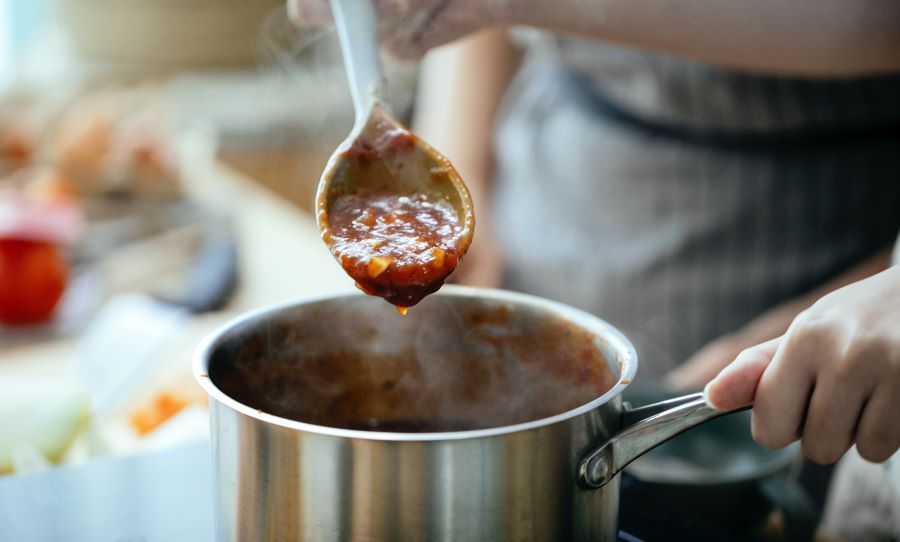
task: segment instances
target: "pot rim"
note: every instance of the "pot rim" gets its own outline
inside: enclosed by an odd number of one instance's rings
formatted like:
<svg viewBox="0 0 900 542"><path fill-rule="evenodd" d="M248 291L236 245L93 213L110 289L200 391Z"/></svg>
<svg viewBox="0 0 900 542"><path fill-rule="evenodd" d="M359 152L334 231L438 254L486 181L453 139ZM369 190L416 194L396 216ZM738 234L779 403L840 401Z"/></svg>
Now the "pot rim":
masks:
<svg viewBox="0 0 900 542"><path fill-rule="evenodd" d="M485 438L532 430L572 419L598 408L621 394L633 380L638 366L637 354L631 342L615 327L598 317L567 305L535 296L505 290L446 285L434 296L445 297L478 297L543 308L595 334L599 339L608 343L616 353L621 369L616 384L600 396L573 409L547 417L516 424L474 430L422 433L404 433L358 430L324 426L288 419L263 412L243 404L230 397L213 384L208 375L209 354L228 334L236 328L297 306L330 300L362 296L360 292L330 293L303 297L255 309L232 319L207 336L198 346L193 354L192 367L195 379L212 399L244 415L266 423L294 430L334 437L362 440L412 442L463 440Z"/></svg>

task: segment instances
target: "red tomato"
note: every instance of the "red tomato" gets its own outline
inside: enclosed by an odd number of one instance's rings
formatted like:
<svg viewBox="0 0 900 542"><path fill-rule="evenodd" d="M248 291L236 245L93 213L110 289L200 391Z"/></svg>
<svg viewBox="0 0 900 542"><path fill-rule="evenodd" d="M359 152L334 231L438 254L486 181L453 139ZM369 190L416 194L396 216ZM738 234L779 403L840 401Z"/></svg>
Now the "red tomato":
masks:
<svg viewBox="0 0 900 542"><path fill-rule="evenodd" d="M0 322L17 325L37 323L48 320L65 289L67 273L67 264L58 247L49 242L17 239L0 239Z"/></svg>

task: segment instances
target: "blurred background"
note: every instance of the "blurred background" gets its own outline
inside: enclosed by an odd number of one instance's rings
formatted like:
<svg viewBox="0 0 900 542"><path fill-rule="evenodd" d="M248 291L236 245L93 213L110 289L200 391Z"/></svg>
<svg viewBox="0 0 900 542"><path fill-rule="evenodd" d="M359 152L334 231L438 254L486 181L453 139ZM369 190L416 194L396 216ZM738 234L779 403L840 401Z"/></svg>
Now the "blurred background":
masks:
<svg viewBox="0 0 900 542"><path fill-rule="evenodd" d="M328 156L350 129L352 110L334 31L303 32L289 24L282 0L6 0L0 3L0 474L40 471L56 463L77 463L91 457L123 455L206 438L205 398L190 376L191 351L205 334L246 309L298 296L350 288L349 280L336 270L309 215L318 176ZM390 102L402 117L410 114L417 66L388 64Z"/></svg>
<svg viewBox="0 0 900 542"><path fill-rule="evenodd" d="M144 528L142 540L210 539L207 399L190 372L192 352L205 336L246 310L303 296L355 290L321 241L311 213L316 183L327 159L351 128L353 111L334 30L299 30L289 22L282 0L0 0L0 539L10 525L28 533L40 515L59 515L53 528L118 533ZM745 225L711 213L710 223L694 229L693 175L695 163L720 164L712 151L659 134L604 103L571 98L588 81L569 77L546 87L541 70L526 71L513 95L521 108L552 111L584 132L565 129L544 154L550 155L577 140L603 151L573 168L603 166L611 184L569 184L545 198L542 162L567 170L572 163L540 161L527 142L543 117L507 116L507 177L534 177L531 189L499 191L501 206L479 219L480 233L468 257L492 273L465 278L471 284L501 284L597 311L588 304L601 299L605 317L624 330L663 374L668 356L675 363L708 340L729 332L698 353L729 361L746 346L736 332L776 301L773 322L750 330L776 338L809 300L807 289L869 249L866 225L848 224L845 234L855 253L819 263L829 240L810 236L809 277L772 274L759 284L742 278L739 251L721 256L718 233L736 240L753 233L762 245L778 223L763 200L743 200L742 186L755 186L757 170L769 172L768 158L785 152L777 141L762 155L724 150L721 164L754 175L721 180L709 172L710 188L699 193L712 202L721 182L729 181L737 215L756 217ZM518 28L512 35L483 35L469 52L443 58L446 67L469 69L472 52L490 51L457 86L431 62L423 71L417 131L448 155L468 180L477 204L491 173L490 147L494 112L522 51L557 44ZM704 65L671 66L644 80L648 53L583 43L572 48L610 78L604 84L651 106L647 118L668 125L653 101L681 95L683 79L697 82L696 97L718 127L718 108L739 113L772 104L719 92L716 81L736 89L751 88L739 72L709 78ZM740 504L703 492L712 488L679 463L691 499L641 483L639 461L623 479L623 526L650 525L640 513L666 511L672 519L652 526L680 540L721 520L721 510L749 508L742 481L723 490L741 498ZM781 466L761 466L759 478L796 479L798 447L767 453L750 441L746 416L739 425L692 432L660 449L666 474L678 452L713 471L708 454L742 458L733 445ZM799 491L752 489L765 506L744 540L791 539L791 506L808 536L816 528L831 474L806 465L802 482L815 501ZM839 179L818 166L835 160L831 146L791 154L813 172L799 184L784 183L774 167L759 198L799 194L824 174L837 194L858 179ZM412 120L420 65L385 60L387 102L406 125ZM821 128L809 80L755 79L798 91L797 111L812 111L799 133L815 135ZM648 149L663 157L659 186L647 197L617 189L647 175L643 167ZM583 251L616 202L607 250ZM690 336L682 292L696 295L698 340ZM724 269L723 295L708 295L700 261L716 276ZM673 287L684 263L698 278L682 289ZM519 256L519 274L502 274L501 257ZM710 503L715 522L698 521L697 502ZM506 236L494 246L488 219L496 218ZM885 210L881 222L892 244L897 231ZM744 135L768 135L748 115ZM116 505L87 519L80 516L99 502ZM42 477L70 490L58 497L40 481ZM711 257L687 254L699 238ZM871 182L891 187L889 169ZM184 513L163 523L167 505ZM627 247L640 257L608 258ZM887 139L872 152L894 153ZM594 208L589 195L605 202L602 214ZM685 109L688 136L696 113ZM81 500L86 485L100 498ZM668 169L688 172L670 183ZM774 112L773 135L785 119ZM857 161L852 144L842 160ZM755 291L773 287L765 302ZM710 318L706 306L722 311L719 318ZM497 85L494 104L484 90ZM833 224L844 223L835 205Z"/></svg>

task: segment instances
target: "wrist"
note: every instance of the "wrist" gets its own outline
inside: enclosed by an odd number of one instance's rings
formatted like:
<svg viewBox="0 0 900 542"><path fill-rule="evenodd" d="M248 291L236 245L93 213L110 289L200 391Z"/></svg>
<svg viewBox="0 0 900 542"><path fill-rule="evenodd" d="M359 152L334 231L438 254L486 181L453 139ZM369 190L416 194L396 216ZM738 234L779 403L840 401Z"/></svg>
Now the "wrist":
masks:
<svg viewBox="0 0 900 542"><path fill-rule="evenodd" d="M610 8L614 7L609 0L561 0L557 2L547 2L543 0L500 0L495 2L485 2L495 25L520 26L530 26L548 30L599 37L610 15Z"/></svg>

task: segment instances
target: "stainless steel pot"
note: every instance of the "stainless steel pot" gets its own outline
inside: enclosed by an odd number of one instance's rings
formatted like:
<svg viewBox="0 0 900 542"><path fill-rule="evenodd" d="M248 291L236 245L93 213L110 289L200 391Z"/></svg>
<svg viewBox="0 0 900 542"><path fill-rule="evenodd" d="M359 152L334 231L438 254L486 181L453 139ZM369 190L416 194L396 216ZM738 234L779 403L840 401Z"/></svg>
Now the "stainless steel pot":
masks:
<svg viewBox="0 0 900 542"><path fill-rule="evenodd" d="M198 379L210 396L217 540L330 541L346 540L549 541L616 540L619 471L636 457L682 431L722 414L707 406L699 394L628 411L620 394L635 376L638 361L632 344L612 326L589 314L541 298L501 291L448 286L401 317L381 300L355 295L310 299L253 312L225 326L199 347L193 366Z"/></svg>

